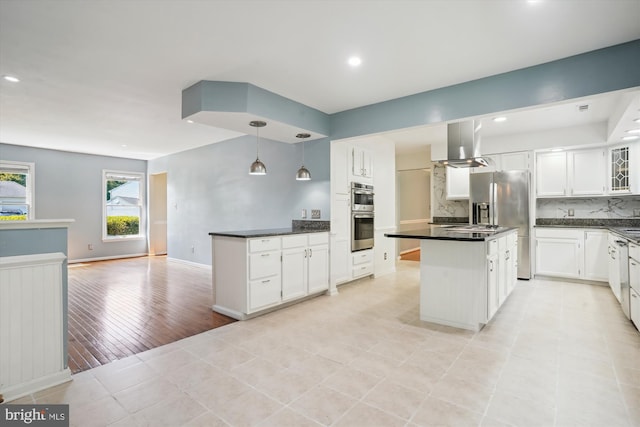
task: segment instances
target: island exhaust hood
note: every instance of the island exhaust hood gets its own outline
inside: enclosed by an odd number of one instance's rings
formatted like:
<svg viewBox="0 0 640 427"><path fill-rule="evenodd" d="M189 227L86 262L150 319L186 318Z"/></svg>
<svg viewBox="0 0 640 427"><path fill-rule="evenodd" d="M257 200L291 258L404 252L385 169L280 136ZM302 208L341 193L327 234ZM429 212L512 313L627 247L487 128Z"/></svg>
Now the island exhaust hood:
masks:
<svg viewBox="0 0 640 427"><path fill-rule="evenodd" d="M443 165L459 168L474 167L485 167L489 165L488 161L480 156L480 132L481 124L472 120L463 122L451 123L447 125L447 160L439 161Z"/></svg>

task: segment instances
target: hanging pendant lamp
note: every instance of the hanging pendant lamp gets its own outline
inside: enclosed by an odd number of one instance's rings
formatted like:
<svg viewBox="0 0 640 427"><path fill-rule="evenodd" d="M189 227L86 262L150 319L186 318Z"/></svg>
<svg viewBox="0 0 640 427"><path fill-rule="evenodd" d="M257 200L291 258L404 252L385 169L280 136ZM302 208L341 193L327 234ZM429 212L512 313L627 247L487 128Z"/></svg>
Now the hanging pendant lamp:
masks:
<svg viewBox="0 0 640 427"><path fill-rule="evenodd" d="M311 135L308 133L300 133L295 136L299 138L303 139L302 145L303 151L303 160L302 165L296 174L296 180L307 181L311 179L311 176L309 171L304 165L304 139L309 138Z"/></svg>
<svg viewBox="0 0 640 427"><path fill-rule="evenodd" d="M260 161L259 156L258 146L259 140L259 128L266 126L266 122L262 121L250 121L249 125L256 128L256 160L251 164L249 175L266 175L266 167L263 162Z"/></svg>

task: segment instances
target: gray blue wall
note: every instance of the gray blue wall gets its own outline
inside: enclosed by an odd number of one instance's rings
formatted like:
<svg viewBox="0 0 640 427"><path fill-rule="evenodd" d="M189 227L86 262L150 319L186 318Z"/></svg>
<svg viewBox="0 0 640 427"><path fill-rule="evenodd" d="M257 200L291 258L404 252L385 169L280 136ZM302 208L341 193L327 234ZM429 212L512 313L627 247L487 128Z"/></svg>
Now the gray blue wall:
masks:
<svg viewBox="0 0 640 427"><path fill-rule="evenodd" d="M147 162L142 160L136 160L113 157L92 155L12 145L0 143L0 159L5 160L35 163L34 205L35 209L35 219L75 219L69 227L68 244L68 257L71 261L81 259L124 256L131 254L147 254L147 242L143 240L110 242L102 243L102 169L138 172L146 172ZM88 244L92 244L94 249L88 250Z"/></svg>
<svg viewBox="0 0 640 427"><path fill-rule="evenodd" d="M305 164L312 174L312 181L295 181L295 175L302 162L302 143L289 144L261 138L259 143L260 157L267 167L267 176L252 176L247 173L256 155L256 136L244 136L149 161L149 174L167 172L167 245L169 257L211 265L211 241L208 232L290 227L292 219L299 219L301 208L307 209L310 217L310 209L320 209L323 221L329 219L329 189L330 185L329 144L328 139L305 142Z"/></svg>

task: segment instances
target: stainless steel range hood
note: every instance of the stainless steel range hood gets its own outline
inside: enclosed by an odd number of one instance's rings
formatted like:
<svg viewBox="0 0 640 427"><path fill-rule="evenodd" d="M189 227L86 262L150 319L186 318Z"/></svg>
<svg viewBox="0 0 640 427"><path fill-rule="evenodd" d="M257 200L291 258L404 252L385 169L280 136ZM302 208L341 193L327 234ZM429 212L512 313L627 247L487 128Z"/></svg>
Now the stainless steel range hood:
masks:
<svg viewBox="0 0 640 427"><path fill-rule="evenodd" d="M447 125L447 149L448 153L447 160L440 161L439 163L449 166L458 168L467 167L484 167L489 165L489 162L481 157L480 152L480 130L481 124L472 120L463 122L451 123Z"/></svg>

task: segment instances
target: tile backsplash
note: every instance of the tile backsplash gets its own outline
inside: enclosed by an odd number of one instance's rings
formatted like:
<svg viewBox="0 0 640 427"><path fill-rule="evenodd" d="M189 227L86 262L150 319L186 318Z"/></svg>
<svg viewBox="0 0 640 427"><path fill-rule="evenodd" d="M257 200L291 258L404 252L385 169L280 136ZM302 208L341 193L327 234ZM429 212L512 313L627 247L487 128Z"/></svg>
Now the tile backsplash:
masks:
<svg viewBox="0 0 640 427"><path fill-rule="evenodd" d="M536 204L536 218L590 218L613 219L625 219L638 218L640 211L640 196L625 196L621 197L605 197L579 198L537 199ZM575 215L570 217L569 213L571 209Z"/></svg>

